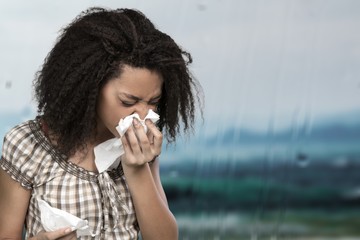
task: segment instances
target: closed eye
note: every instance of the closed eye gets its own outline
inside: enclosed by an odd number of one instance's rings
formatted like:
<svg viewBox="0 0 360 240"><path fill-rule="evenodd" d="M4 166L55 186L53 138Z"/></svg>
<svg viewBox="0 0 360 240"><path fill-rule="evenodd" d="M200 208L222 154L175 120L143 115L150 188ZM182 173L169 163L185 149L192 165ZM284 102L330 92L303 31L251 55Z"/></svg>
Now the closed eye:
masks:
<svg viewBox="0 0 360 240"><path fill-rule="evenodd" d="M147 104L152 106L156 106L160 103L161 95L160 95L156 97L147 102L140 99L134 96L129 96L135 99L130 99L124 100L120 98L119 99L120 103L125 107L131 107L138 103L139 102L143 102Z"/></svg>
<svg viewBox="0 0 360 240"><path fill-rule="evenodd" d="M155 106L159 104L160 103L161 95L158 96L152 99L147 103L150 105L154 105Z"/></svg>
<svg viewBox="0 0 360 240"><path fill-rule="evenodd" d="M159 100L155 101L152 101L148 103L150 105L154 105L155 106L159 104Z"/></svg>
<svg viewBox="0 0 360 240"><path fill-rule="evenodd" d="M120 100L121 104L125 107L130 107L136 104L136 102L131 102Z"/></svg>

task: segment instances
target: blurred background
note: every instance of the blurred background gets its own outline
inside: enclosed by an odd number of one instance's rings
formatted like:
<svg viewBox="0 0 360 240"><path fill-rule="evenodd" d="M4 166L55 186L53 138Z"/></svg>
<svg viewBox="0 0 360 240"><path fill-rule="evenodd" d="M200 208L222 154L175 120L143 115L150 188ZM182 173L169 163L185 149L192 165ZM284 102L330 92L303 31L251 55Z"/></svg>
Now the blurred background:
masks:
<svg viewBox="0 0 360 240"><path fill-rule="evenodd" d="M202 85L205 97L204 121L199 118L193 135L181 137L176 145L164 146L161 162L162 181L169 200L170 207L177 219L180 230L180 239L272 239L360 239L360 13L360 0L187 0L177 1L155 0L48 1L44 0L0 1L0 138L13 126L36 115L36 104L32 98L32 82L35 73L52 47L60 30L82 11L91 6L137 8L146 14L159 29L169 34L186 50L192 53L194 62L190 69Z"/></svg>

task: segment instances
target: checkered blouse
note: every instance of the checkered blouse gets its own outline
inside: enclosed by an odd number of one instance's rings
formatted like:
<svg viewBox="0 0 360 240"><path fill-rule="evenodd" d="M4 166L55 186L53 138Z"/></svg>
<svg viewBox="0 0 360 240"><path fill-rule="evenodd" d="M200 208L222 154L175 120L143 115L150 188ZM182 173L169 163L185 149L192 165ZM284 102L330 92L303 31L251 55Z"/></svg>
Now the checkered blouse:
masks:
<svg viewBox="0 0 360 240"><path fill-rule="evenodd" d="M79 239L138 239L139 230L131 197L120 165L117 169L99 174L88 171L70 162L66 161L66 157L62 155L54 149L41 130L39 121L35 119L16 126L5 135L0 166L25 188L32 191L25 224L27 236L31 237L44 230L41 223L39 208L37 202L38 198L43 199L53 207L66 211L80 218L88 221L91 230L96 237L86 236L79 237Z"/></svg>

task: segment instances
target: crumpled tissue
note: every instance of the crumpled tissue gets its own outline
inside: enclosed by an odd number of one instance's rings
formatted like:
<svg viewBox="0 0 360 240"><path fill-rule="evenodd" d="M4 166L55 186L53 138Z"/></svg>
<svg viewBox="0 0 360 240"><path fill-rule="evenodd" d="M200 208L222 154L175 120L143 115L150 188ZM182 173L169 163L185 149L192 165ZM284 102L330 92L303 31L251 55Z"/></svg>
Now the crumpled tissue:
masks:
<svg viewBox="0 0 360 240"><path fill-rule="evenodd" d="M61 228L71 227L74 231L76 230L77 237L84 236L90 236L94 237L95 235L91 231L87 220L83 220L65 211L55 208L51 207L47 202L41 199L37 199L41 214L41 221L42 225L46 231L53 231L57 230Z"/></svg>
<svg viewBox="0 0 360 240"><path fill-rule="evenodd" d="M133 114L128 116L123 119L120 119L118 126L117 125L116 129L120 135L122 137L130 126L131 126L133 122L133 118L137 118L141 124L144 128L145 132L147 132L147 127L145 123L145 120L149 119L150 120L154 123L156 123L159 119L159 115L152 110L150 109L144 119L142 120L137 113Z"/></svg>
<svg viewBox="0 0 360 240"><path fill-rule="evenodd" d="M112 138L98 145L94 148L95 160L95 164L97 168L99 173L106 171L108 169L116 168L120 162L120 157L124 152L121 140L120 138ZM120 120L118 125L116 128L121 137L124 135L127 130L132 124L133 118L137 118L141 124L144 128L145 132L147 132L147 127L144 121L148 119L155 123L159 120L159 115L150 109L148 113L144 119L140 119L139 115L136 113L128 116Z"/></svg>

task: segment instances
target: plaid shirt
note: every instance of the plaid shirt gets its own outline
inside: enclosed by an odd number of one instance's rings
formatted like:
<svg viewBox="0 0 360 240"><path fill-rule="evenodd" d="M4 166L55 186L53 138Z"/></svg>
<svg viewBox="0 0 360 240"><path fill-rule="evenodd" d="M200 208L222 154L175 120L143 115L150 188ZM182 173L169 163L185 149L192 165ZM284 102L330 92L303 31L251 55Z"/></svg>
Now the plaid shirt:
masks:
<svg viewBox="0 0 360 240"><path fill-rule="evenodd" d="M66 160L65 156L56 151L41 130L38 119L25 122L15 127L5 136L4 141L0 166L25 188L32 191L25 222L27 237L31 237L44 230L41 223L39 208L37 202L38 198L43 199L53 207L66 211L80 218L88 221L91 231L96 235L95 237L87 236L79 237L79 239L138 239L139 230L131 197L120 165L117 169L99 174L88 171Z"/></svg>

